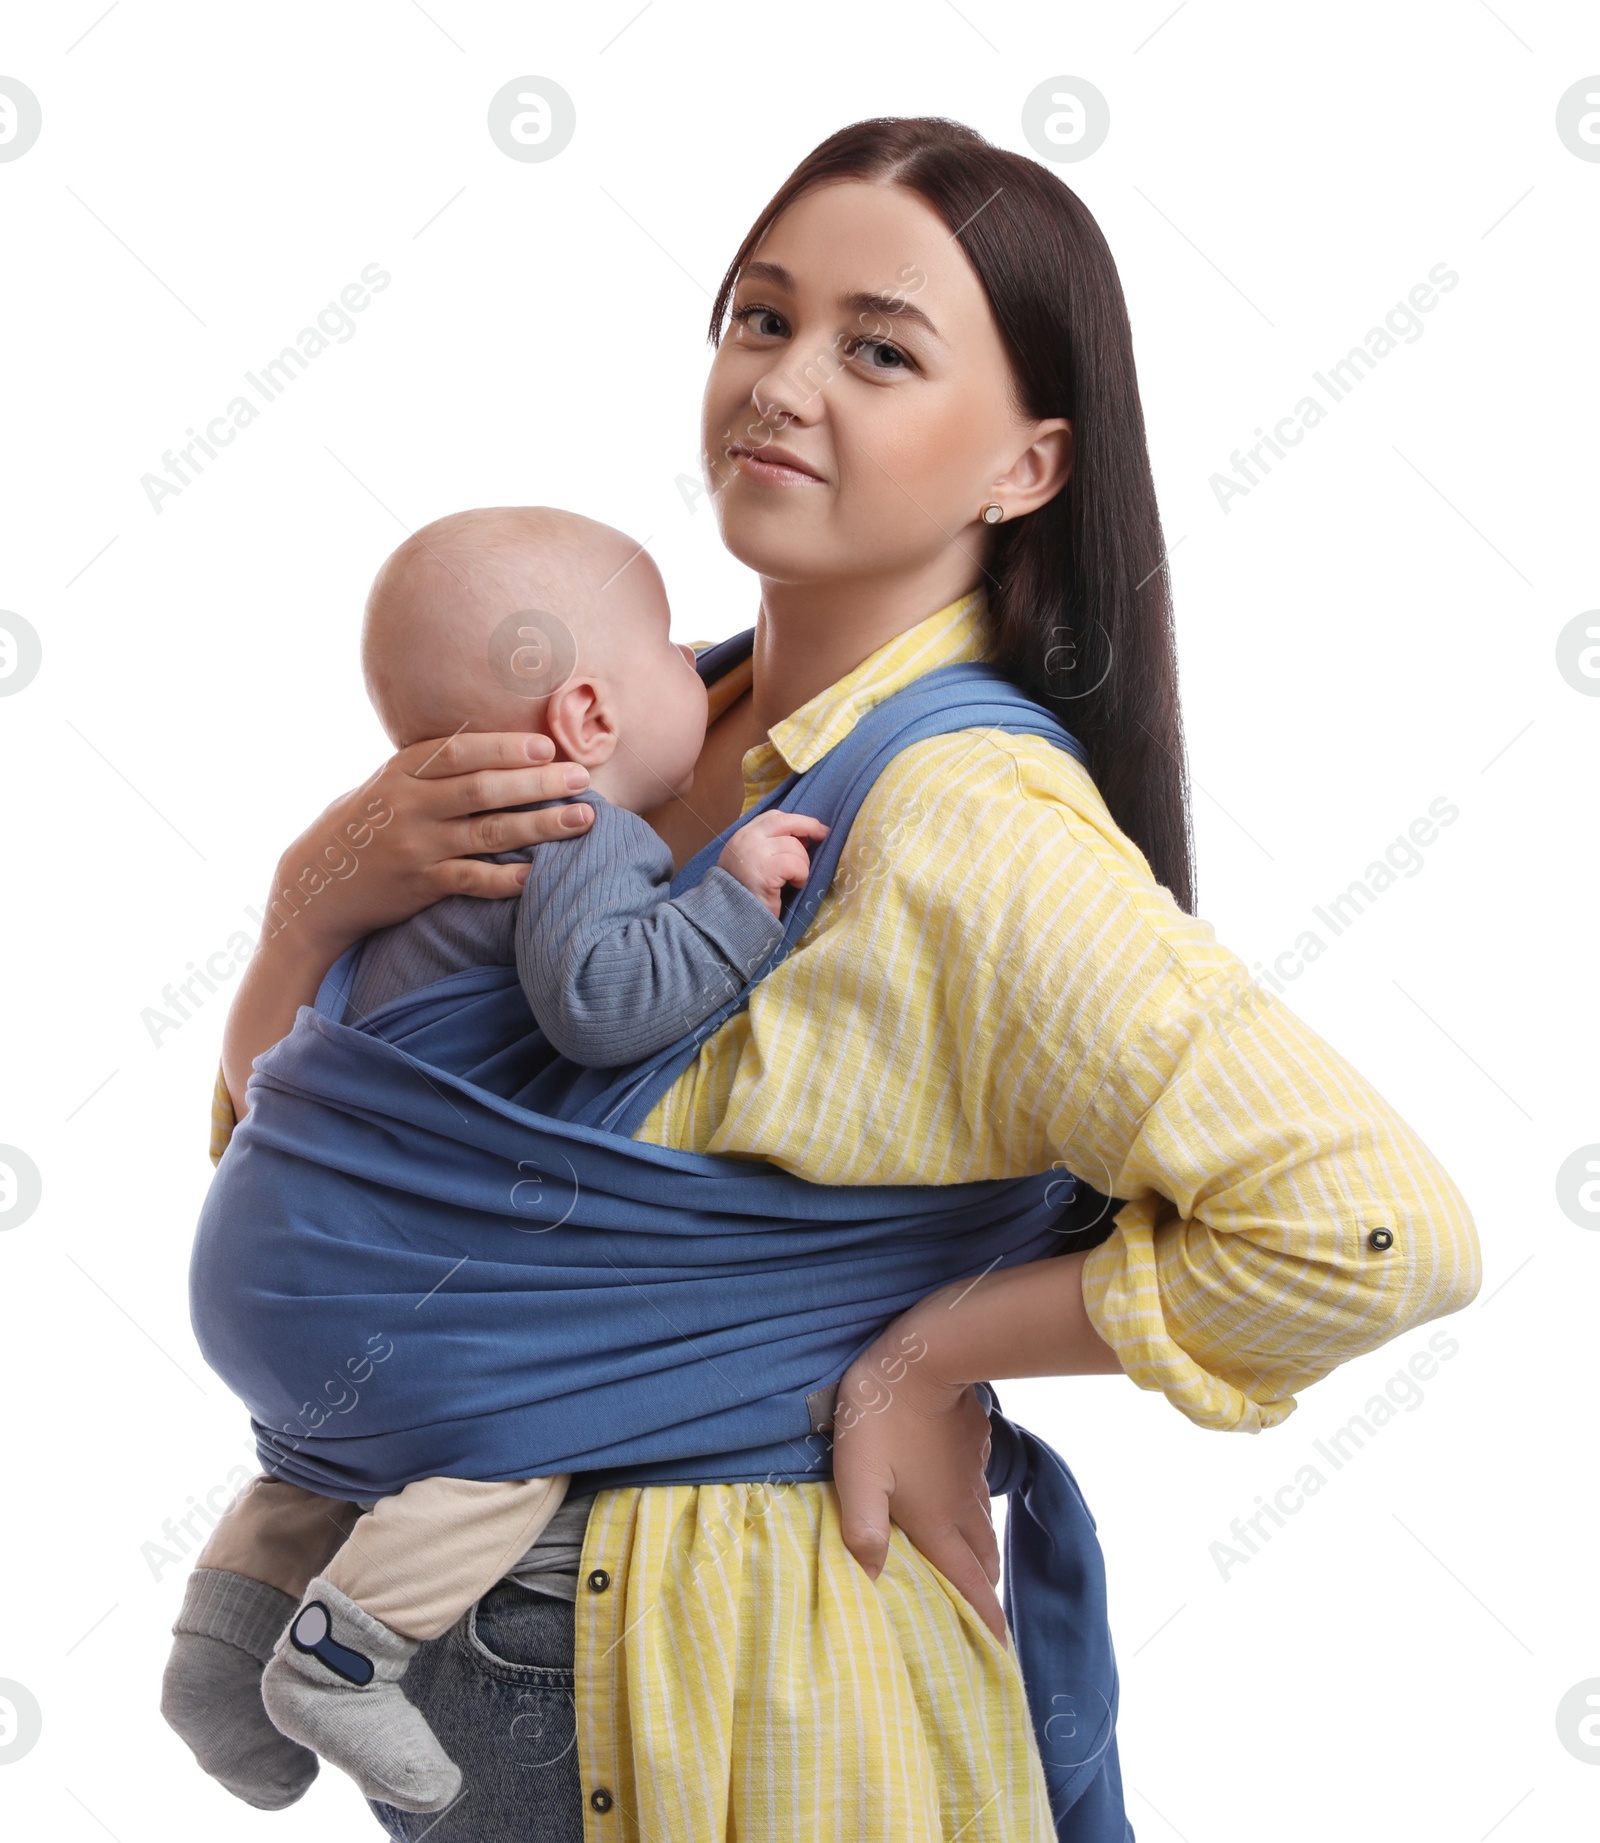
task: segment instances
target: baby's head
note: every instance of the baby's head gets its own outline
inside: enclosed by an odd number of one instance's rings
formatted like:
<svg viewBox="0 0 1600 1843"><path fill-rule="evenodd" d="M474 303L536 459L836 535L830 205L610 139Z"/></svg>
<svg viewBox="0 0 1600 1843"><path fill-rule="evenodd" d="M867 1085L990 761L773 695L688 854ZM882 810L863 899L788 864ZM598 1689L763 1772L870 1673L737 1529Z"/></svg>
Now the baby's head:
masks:
<svg viewBox="0 0 1600 1843"><path fill-rule="evenodd" d="M491 508L450 515L417 531L382 565L368 598L362 641L363 670L373 706L396 749L463 731L535 731L552 737L558 757L589 767L592 786L615 804L642 813L687 790L706 729L707 699L690 650L671 641L669 609L660 575L648 554L624 534L579 515L548 508Z"/></svg>

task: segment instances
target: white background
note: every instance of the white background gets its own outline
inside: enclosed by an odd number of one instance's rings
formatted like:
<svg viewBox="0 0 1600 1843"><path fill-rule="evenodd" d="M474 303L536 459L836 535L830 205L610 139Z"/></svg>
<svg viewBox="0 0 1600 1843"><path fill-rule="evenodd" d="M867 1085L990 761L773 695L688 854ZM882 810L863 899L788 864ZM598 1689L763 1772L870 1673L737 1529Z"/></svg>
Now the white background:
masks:
<svg viewBox="0 0 1600 1843"><path fill-rule="evenodd" d="M1556 1169L1600 1133L1594 1065L1595 768L1600 706L1557 673L1556 635L1600 598L1594 570L1596 221L1600 174L1556 137L1557 98L1600 66L1593 9L1547 3L981 5L710 7L673 0L540 8L447 0L232 6L74 3L11 10L0 66L41 99L41 139L0 173L4 315L0 600L43 637L38 680L0 705L6 882L0 1134L41 1168L43 1204L0 1238L6 1509L0 1528L0 1678L24 1684L44 1710L39 1744L0 1771L0 1823L13 1838L375 1837L353 1788L330 1770L291 1814L257 1815L205 1780L157 1713L158 1677L185 1572L144 1548L248 1457L243 1413L204 1368L188 1331L185 1278L226 989L156 1046L140 1014L246 922L280 848L386 752L357 677L357 614L372 571L407 528L471 504L557 502L645 538L666 573L680 638L716 638L751 622L752 585L676 482L694 474L709 292L758 206L821 136L864 114L946 112L1023 151L1022 99L1053 75L1087 77L1110 101L1110 138L1063 174L1104 226L1126 286L1173 569L1196 800L1201 911L1249 962L1276 954L1438 796L1461 816L1294 987L1291 999L1411 1120L1468 1194L1485 1241L1487 1280L1426 1391L1226 1580L1211 1552L1428 1338L1419 1332L1310 1390L1290 1423L1258 1439L1205 1434L1120 1380L1013 1385L1004 1395L1071 1459L1101 1522L1125 1685L1120 1740L1140 1839L1592 1839L1600 1775L1560 1746L1557 1701L1599 1670L1592 1314L1600 1243L1557 1207ZM374 261L393 284L190 488L153 511L140 478ZM1223 512L1209 482L1441 261L1460 283L1273 474ZM485 131L489 96L525 74L555 78L577 103L576 137L548 164L508 160Z"/></svg>

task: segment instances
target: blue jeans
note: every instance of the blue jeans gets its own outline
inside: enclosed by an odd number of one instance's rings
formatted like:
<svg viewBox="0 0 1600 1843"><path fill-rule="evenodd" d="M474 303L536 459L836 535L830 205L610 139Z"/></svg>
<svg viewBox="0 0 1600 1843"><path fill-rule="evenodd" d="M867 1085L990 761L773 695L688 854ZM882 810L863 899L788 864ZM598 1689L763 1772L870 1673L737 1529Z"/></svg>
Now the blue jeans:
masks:
<svg viewBox="0 0 1600 1843"><path fill-rule="evenodd" d="M445 1813L406 1813L376 1802L370 1807L388 1835L402 1843L416 1843L425 1833L431 1843L583 1843L583 1811L577 1752L574 1695L574 1609L571 1603L502 1581L479 1601L447 1634L418 1648L405 1674L404 1689L463 1773L463 1791Z"/></svg>

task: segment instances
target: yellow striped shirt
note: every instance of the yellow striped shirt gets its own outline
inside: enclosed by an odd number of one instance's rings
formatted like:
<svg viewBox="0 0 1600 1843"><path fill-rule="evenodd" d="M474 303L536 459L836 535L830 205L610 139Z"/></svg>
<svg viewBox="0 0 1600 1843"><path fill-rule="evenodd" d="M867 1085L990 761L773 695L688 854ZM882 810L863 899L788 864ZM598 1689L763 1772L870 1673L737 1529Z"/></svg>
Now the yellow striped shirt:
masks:
<svg viewBox="0 0 1600 1843"><path fill-rule="evenodd" d="M748 1008L718 1031L641 1127L638 1137L699 1151L761 1156L816 1182L938 1184L1066 1168L1124 1204L1110 1239L1088 1257L1083 1280L1090 1316L1132 1377L1208 1427L1256 1430L1284 1419L1301 1389L1349 1358L1471 1299L1481 1278L1475 1228L1461 1195L1424 1145L1369 1084L1155 882L1143 855L1114 823L1086 770L1046 740L991 730L958 732L907 747L887 767L859 811L832 886L799 948L756 988ZM974 594L907 631L787 719L744 758L746 808L790 772L811 767L876 703L941 663L983 657L982 597ZM1386 1251L1368 1242L1380 1227L1394 1237Z"/></svg>
<svg viewBox="0 0 1600 1843"><path fill-rule="evenodd" d="M1131 1376L1206 1427L1259 1430L1292 1412L1295 1393L1352 1356L1470 1300L1481 1278L1474 1227L1456 1186L1384 1099L1161 888L1076 761L1039 739L974 729L912 745L891 762L859 811L832 887L798 948L711 1039L640 1129L640 1138L709 1153L766 1158L815 1182L946 1183L1066 1168L1125 1203L1083 1272L1088 1312ZM609 1572L616 1591L579 1594L577 1706L587 1842L753 1843L813 1836L861 1843L1008 1843L1053 1835L1014 1658L896 1530L886 1571L871 1585L841 1545L832 1486L721 1485L604 1492L595 1503L581 1565ZM936 612L784 720L744 758L745 806L823 756L875 704L939 664L983 657L982 598L974 594ZM586 1796L600 1788L615 1802L599 1814ZM217 1125L232 1127L224 1090Z"/></svg>

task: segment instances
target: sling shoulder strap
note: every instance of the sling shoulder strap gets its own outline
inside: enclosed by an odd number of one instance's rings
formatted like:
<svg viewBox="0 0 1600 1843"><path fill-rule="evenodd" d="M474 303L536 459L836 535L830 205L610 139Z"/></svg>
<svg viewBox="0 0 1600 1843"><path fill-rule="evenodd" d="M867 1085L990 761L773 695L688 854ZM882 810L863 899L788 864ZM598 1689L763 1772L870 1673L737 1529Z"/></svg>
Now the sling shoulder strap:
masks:
<svg viewBox="0 0 1600 1843"><path fill-rule="evenodd" d="M627 1071L585 1071L593 1079L571 1081L560 1111L565 1118L632 1136L663 1094L694 1059L705 1040L748 1003L754 988L797 947L830 887L858 811L888 762L903 749L928 739L958 731L991 729L1046 738L1087 767L1087 751L1056 719L991 666L977 662L958 662L932 670L872 708L822 760L803 773L793 774L707 844L680 870L672 885L674 895L700 882L733 833L755 816L772 808L808 814L829 826L828 837L813 849L810 874L804 886L788 898L782 937L741 986L685 1038Z"/></svg>

